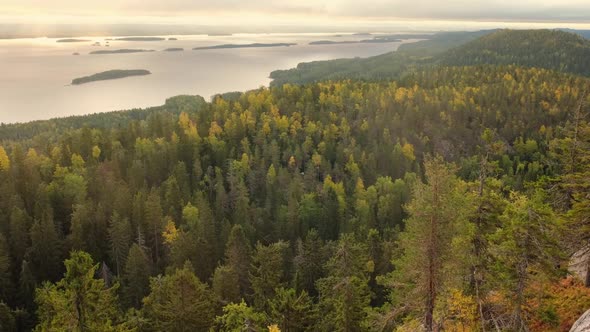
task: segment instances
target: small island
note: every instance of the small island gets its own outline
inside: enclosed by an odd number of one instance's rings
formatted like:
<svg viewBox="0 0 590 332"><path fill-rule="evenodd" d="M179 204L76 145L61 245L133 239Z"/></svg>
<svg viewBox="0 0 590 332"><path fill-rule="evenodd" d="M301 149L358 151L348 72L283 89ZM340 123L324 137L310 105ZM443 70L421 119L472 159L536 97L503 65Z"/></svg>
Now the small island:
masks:
<svg viewBox="0 0 590 332"><path fill-rule="evenodd" d="M373 39L361 40L360 43L387 43L396 42L400 42L402 41L401 39L393 38L375 38Z"/></svg>
<svg viewBox="0 0 590 332"><path fill-rule="evenodd" d="M66 38L64 39L60 39L56 40L56 42L61 43L65 43L82 42L89 42L92 40L84 39Z"/></svg>
<svg viewBox="0 0 590 332"><path fill-rule="evenodd" d="M403 41L401 39L389 38L373 38L375 39L370 39L355 41L337 41L325 40L313 41L308 44L311 45L325 45L346 44L359 44L368 43L384 43L399 42Z"/></svg>
<svg viewBox="0 0 590 332"><path fill-rule="evenodd" d="M226 44L193 48L193 50L202 50L223 49L247 48L254 48L277 47L287 47L297 45L296 43L254 43L250 44Z"/></svg>
<svg viewBox="0 0 590 332"><path fill-rule="evenodd" d="M157 37L120 37L122 38L117 38L113 40L120 41L162 41L166 39L167 38Z"/></svg>
<svg viewBox="0 0 590 332"><path fill-rule="evenodd" d="M94 55L107 54L115 54L132 53L149 52L153 52L153 50L137 49L118 49L116 50L105 50L93 51L88 54L90 54Z"/></svg>
<svg viewBox="0 0 590 332"><path fill-rule="evenodd" d="M77 56L81 54L77 52L74 52L75 53L71 54Z"/></svg>
<svg viewBox="0 0 590 332"><path fill-rule="evenodd" d="M178 40L178 39L174 37L171 37L167 39L170 41L174 41Z"/></svg>
<svg viewBox="0 0 590 332"><path fill-rule="evenodd" d="M71 83L73 85L78 85L92 82L97 81L105 80L118 79L133 76L139 76L148 75L152 73L148 70L140 69L134 70L111 70L83 77L73 79Z"/></svg>
<svg viewBox="0 0 590 332"><path fill-rule="evenodd" d="M359 43L359 41L338 41L324 40L320 40L318 41L313 41L308 44L311 45L323 45L342 44L352 44Z"/></svg>
<svg viewBox="0 0 590 332"><path fill-rule="evenodd" d="M167 48L162 51L169 52L173 52L184 51L184 48Z"/></svg>

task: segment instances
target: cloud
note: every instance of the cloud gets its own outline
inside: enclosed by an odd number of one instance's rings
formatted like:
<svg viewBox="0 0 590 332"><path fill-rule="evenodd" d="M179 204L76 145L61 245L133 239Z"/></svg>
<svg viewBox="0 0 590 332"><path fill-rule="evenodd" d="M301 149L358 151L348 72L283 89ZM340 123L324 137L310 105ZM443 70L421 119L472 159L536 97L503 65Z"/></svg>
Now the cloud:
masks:
<svg viewBox="0 0 590 332"><path fill-rule="evenodd" d="M410 1L392 0L387 1L379 0L370 1L364 6L359 6L357 1L344 0L337 9L333 7L333 11L342 14L356 13L356 15L374 17L395 17L421 19L480 20L521 20L542 21L546 20L565 21L575 20L590 21L590 1L568 0L561 1L549 0L543 1L523 0L513 1L499 0L479 1L457 0L438 1L426 0L414 0Z"/></svg>
<svg viewBox="0 0 590 332"><path fill-rule="evenodd" d="M372 19L394 18L413 19L467 20L486 20L565 21L590 22L590 0L448 0L444 1L436 0L312 0L287 1L283 0L112 0L52 0L2 0L0 4L0 12L27 15L63 15L156 16L173 16L184 17L202 15L250 15L254 14L280 16L320 16Z"/></svg>

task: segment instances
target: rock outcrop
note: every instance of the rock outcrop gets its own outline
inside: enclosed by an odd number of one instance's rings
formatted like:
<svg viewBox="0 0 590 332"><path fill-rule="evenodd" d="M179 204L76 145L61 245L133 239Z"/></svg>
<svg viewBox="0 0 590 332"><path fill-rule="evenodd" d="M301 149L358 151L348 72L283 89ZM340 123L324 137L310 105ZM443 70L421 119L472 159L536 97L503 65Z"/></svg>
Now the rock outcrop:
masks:
<svg viewBox="0 0 590 332"><path fill-rule="evenodd" d="M590 269L589 262L590 264L590 246L586 246L579 250L572 255L569 262L568 271L573 275L579 278L587 287L590 286L590 277L589 273Z"/></svg>
<svg viewBox="0 0 590 332"><path fill-rule="evenodd" d="M576 321L570 330L570 332L590 332L590 310L588 310Z"/></svg>

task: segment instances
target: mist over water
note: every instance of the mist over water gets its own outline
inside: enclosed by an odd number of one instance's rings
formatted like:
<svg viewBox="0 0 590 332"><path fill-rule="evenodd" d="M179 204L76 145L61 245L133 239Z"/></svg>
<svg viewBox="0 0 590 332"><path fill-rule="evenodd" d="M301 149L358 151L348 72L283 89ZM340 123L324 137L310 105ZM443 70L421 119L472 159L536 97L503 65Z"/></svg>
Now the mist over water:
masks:
<svg viewBox="0 0 590 332"><path fill-rule="evenodd" d="M270 71L291 68L302 62L328 59L372 56L395 50L402 43L369 43L326 45L308 45L310 41L327 40L358 40L371 38L370 36L323 34L238 34L230 36L165 36L179 39L147 42L109 40L110 47L105 47L108 37L77 37L91 42L59 43L54 38L40 38L0 40L0 122L9 123L161 105L169 97L181 94L199 94L207 99L213 94L232 91L243 91L268 85ZM72 79L112 69L148 69L152 75L94 82L75 86L69 85ZM245 44L250 43L297 43L297 45L288 47L219 49L193 51L193 47L223 44ZM90 51L124 49L126 48L155 50L155 52L120 54L90 55ZM167 48L184 48L183 52L162 52ZM96 42L100 42L101 46L91 46ZM73 55L74 51L81 55Z"/></svg>

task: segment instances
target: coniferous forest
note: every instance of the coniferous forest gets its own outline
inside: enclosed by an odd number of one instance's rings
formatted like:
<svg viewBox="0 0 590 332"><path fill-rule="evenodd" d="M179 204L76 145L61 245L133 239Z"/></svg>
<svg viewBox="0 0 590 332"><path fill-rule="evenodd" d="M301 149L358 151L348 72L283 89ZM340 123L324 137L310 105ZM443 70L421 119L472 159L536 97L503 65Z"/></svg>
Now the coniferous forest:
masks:
<svg viewBox="0 0 590 332"><path fill-rule="evenodd" d="M577 318L590 307L589 282L568 271L569 257L587 246L590 238L590 79L531 64L525 67L510 63L427 66L415 68L395 80L336 80L299 85L287 83L242 93L218 94L209 103L199 96L178 96L155 108L0 126L0 331L562 331L568 331Z"/></svg>

